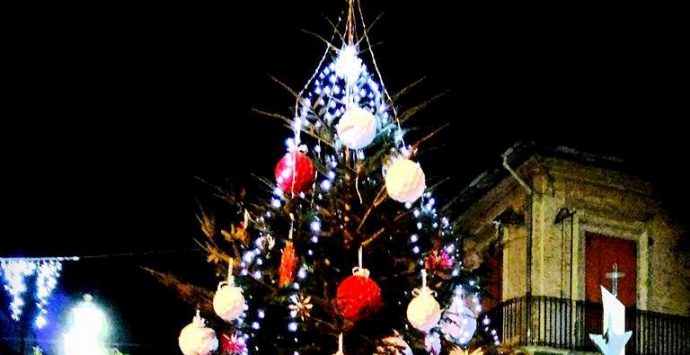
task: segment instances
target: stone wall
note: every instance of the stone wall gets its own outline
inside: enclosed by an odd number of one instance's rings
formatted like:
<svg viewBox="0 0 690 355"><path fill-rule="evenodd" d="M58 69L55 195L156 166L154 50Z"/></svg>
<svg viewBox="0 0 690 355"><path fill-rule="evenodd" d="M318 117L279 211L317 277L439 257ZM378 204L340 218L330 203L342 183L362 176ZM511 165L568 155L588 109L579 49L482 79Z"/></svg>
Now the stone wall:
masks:
<svg viewBox="0 0 690 355"><path fill-rule="evenodd" d="M687 267L688 253L678 251L677 243L684 234L683 229L667 220L667 216L660 203L653 197L652 186L638 178L616 171L565 160L536 156L524 163L516 170L535 192L531 195L511 177L504 179L466 211L459 219L473 235L478 236L479 245L487 246L493 233L486 232L496 218L509 208L524 216L524 224L504 225L500 234L504 248L503 275L503 301L527 294L527 283L530 283L532 294L584 300L585 234L589 232L636 241L637 247L638 308L671 314L690 315L690 271ZM563 207L575 212L573 216L556 223L556 216ZM527 275L527 246L530 235L532 256L530 267L531 277Z"/></svg>

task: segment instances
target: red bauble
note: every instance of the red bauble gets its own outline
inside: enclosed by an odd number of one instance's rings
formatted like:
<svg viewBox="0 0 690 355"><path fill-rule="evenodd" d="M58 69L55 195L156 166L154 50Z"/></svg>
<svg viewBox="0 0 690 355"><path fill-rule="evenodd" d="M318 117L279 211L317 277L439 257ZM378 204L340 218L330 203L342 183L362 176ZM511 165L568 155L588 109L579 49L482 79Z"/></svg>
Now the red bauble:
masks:
<svg viewBox="0 0 690 355"><path fill-rule="evenodd" d="M298 193L308 190L314 182L315 172L312 162L304 153L298 152L288 152L278 163L275 168L275 177L278 188L284 192L289 193L293 192Z"/></svg>
<svg viewBox="0 0 690 355"><path fill-rule="evenodd" d="M377 311L382 305L381 289L376 283L368 277L364 276L353 275L346 278L339 286L337 290L337 307L344 318L353 322L365 317L368 313Z"/></svg>

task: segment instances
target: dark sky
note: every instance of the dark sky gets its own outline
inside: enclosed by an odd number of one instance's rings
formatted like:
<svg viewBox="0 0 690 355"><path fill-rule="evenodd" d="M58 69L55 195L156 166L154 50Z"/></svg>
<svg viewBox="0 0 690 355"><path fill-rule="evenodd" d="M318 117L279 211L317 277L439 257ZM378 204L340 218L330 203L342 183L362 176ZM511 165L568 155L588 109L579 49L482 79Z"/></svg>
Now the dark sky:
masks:
<svg viewBox="0 0 690 355"><path fill-rule="evenodd" d="M286 133L278 121L251 114L252 106L286 114L293 99L269 80L268 73L295 87L303 85L320 59L324 45L300 29L328 36L331 30L323 15L333 19L344 9L345 1L253 1L222 7L164 5L159 8L28 9L16 14L17 23L8 33L3 57L10 110L6 109L0 134L2 165L0 255L93 255L193 248L195 201L202 192L193 176L257 186L250 173L269 176L283 150ZM680 23L666 12L646 8L587 6L516 8L493 4L482 7L450 1L405 2L388 0L364 2L365 15L371 20L383 11L384 16L371 34L375 42L383 42L374 49L387 87L393 92L424 75L428 79L400 104L407 107L448 89L449 94L409 124L427 131L448 121L452 125L430 143L422 162L431 178L452 177L450 192L458 191L482 171L498 164L500 154L516 141L535 140L543 144L566 145L589 152L622 157L655 184L671 205L678 206L688 196L683 167L687 160L686 131L680 122L689 116L681 100L687 82L681 74L687 59L680 37ZM213 282L198 255L183 252L165 255L98 259L72 264L65 271L63 292L69 296L87 291L96 293L115 310L128 330L119 341L175 347L178 332L192 312L139 270L140 265L189 270L202 284Z"/></svg>

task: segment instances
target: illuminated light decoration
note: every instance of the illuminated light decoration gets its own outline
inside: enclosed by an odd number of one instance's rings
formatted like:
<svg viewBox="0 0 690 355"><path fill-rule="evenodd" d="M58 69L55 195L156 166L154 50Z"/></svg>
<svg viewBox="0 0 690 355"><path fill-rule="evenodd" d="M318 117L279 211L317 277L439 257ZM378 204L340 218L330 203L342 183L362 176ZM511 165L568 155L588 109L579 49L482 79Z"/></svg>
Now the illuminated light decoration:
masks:
<svg viewBox="0 0 690 355"><path fill-rule="evenodd" d="M11 300L9 305L11 318L15 321L20 321L26 304L25 298L28 288L26 284L28 279L35 275L35 295L33 295L37 310L37 315L33 322L35 327L39 329L43 328L49 322L47 317L49 300L60 276L63 261L78 261L79 257L47 257L43 258L0 258L0 267L2 271L2 277L4 285L4 289L8 292Z"/></svg>
<svg viewBox="0 0 690 355"><path fill-rule="evenodd" d="M84 301L71 310L71 328L68 332L64 334L63 343L63 350L65 355L106 355L108 352L104 344L107 334L107 319L104 312L93 302L91 295L85 295Z"/></svg>
<svg viewBox="0 0 690 355"><path fill-rule="evenodd" d="M319 232L321 229L321 225L320 221L316 220L311 222L310 227L313 232Z"/></svg>
<svg viewBox="0 0 690 355"><path fill-rule="evenodd" d="M59 278L62 267L61 262L53 261L46 261L39 264L37 268L36 291L36 305L39 313L36 318L34 324L39 329L43 328L47 323L47 319L46 316L48 312L47 308L49 299L53 291L57 285L57 279Z"/></svg>

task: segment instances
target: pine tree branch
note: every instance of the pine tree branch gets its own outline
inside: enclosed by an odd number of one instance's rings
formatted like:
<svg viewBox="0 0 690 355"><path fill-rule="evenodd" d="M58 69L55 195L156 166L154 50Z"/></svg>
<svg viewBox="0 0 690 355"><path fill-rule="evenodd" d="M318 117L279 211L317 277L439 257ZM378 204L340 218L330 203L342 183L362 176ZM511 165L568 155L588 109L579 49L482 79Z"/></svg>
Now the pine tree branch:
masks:
<svg viewBox="0 0 690 355"><path fill-rule="evenodd" d="M411 83L404 87L399 91L396 94L392 95L392 101L396 101L410 90L425 80L426 80L426 76L423 76L423 77Z"/></svg>
<svg viewBox="0 0 690 355"><path fill-rule="evenodd" d="M234 195L230 193L225 189L217 185L213 184L202 178L194 175L194 178L214 190L214 196L229 203L233 205L237 203L237 200Z"/></svg>
<svg viewBox="0 0 690 355"><path fill-rule="evenodd" d="M251 111L268 117L277 118L286 122L291 125L292 120L286 116L277 113L273 113L265 111L255 108L251 108Z"/></svg>
<svg viewBox="0 0 690 355"><path fill-rule="evenodd" d="M212 307L213 293L207 289L197 286L191 284L185 283L172 274L160 272L146 267L142 267L166 287L173 288L177 291L179 297L186 302L196 306L205 313L213 313Z"/></svg>
<svg viewBox="0 0 690 355"><path fill-rule="evenodd" d="M426 135L420 139L415 143L412 146L412 152L416 151L421 144L430 139L444 129L450 126L449 122L444 124L430 133Z"/></svg>
<svg viewBox="0 0 690 355"><path fill-rule="evenodd" d="M401 124L405 122L417 113L422 110L429 106L431 103L444 96L450 91L447 90L417 105L406 110L399 115L399 120Z"/></svg>
<svg viewBox="0 0 690 355"><path fill-rule="evenodd" d="M386 195L386 188L384 185L378 193L377 193L376 197L371 205L367 210L361 220L361 221L356 230L357 233L359 233L364 225L366 221L375 207L377 207L382 201L379 202L379 198L380 200L385 193Z"/></svg>
<svg viewBox="0 0 690 355"><path fill-rule="evenodd" d="M367 26L366 30L362 35L358 42L356 44L358 47L361 43L372 30L383 16L384 14L382 11L375 19L375 20L371 22L369 26ZM364 21L364 19L361 20Z"/></svg>
<svg viewBox="0 0 690 355"><path fill-rule="evenodd" d="M320 35L308 30L304 29L300 30L304 33L311 35L315 37L323 42L327 45L332 49L336 51L339 49L331 43L331 42Z"/></svg>
<svg viewBox="0 0 690 355"><path fill-rule="evenodd" d="M295 98L299 98L299 96L298 92L291 88L290 86L283 82L281 80L274 76L269 74L269 78L280 86L286 90Z"/></svg>
<svg viewBox="0 0 690 355"><path fill-rule="evenodd" d="M335 34L339 37L341 41L344 41L344 37L342 33L339 30L336 24L331 21L330 18L329 18L322 13L321 15L322 15L332 28Z"/></svg>

